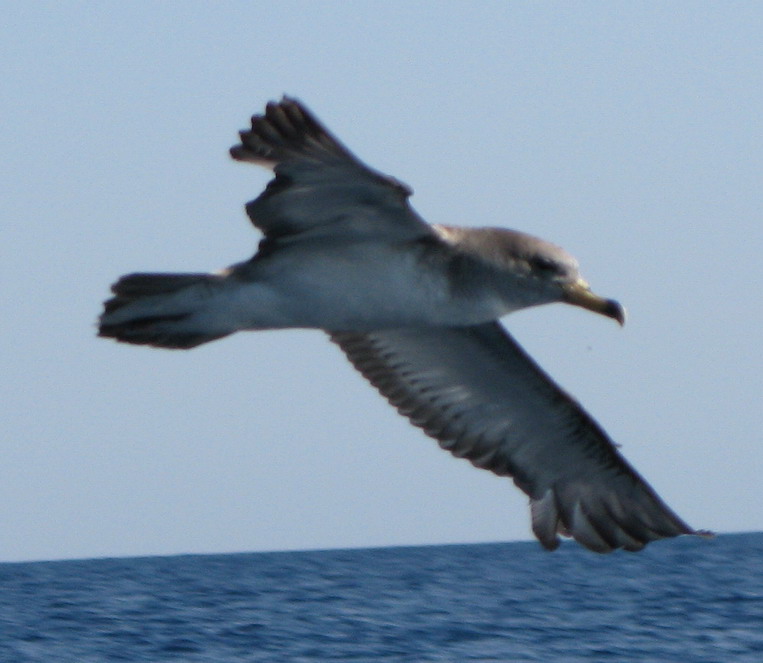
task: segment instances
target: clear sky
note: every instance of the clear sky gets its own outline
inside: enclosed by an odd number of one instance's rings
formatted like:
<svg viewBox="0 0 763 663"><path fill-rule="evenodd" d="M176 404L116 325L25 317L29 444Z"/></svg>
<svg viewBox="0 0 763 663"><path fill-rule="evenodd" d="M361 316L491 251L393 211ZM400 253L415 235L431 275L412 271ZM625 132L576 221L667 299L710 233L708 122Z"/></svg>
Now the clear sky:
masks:
<svg viewBox="0 0 763 663"><path fill-rule="evenodd" d="M230 160L226 152L253 113L284 92L301 98L365 162L414 186L414 207L430 222L514 227L554 241L575 254L595 291L625 303L630 317L624 330L600 316L558 305L516 314L503 321L544 367L583 403L622 447L626 457L691 525L724 532L763 529L763 358L763 265L763 4L756 2L361 3L359 2L9 3L0 29L1 267L0 560L492 541L530 538L527 500L511 483L451 457L395 413L356 373L320 332L296 331L241 334L185 353L130 347L95 338L94 323L111 282L126 271L209 271L249 257L259 240L242 208L268 181L268 173Z"/></svg>

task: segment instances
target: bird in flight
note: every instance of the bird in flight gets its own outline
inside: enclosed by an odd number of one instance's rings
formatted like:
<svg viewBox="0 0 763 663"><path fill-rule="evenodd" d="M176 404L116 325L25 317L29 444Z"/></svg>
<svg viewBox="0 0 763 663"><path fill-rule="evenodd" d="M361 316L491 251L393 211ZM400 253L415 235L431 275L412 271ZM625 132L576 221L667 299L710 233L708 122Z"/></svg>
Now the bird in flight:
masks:
<svg viewBox="0 0 763 663"><path fill-rule="evenodd" d="M411 188L366 166L336 139L300 101L285 97L251 119L251 129L240 132L241 143L231 148L232 158L273 169L275 176L245 211L263 236L254 257L216 273L136 273L123 276L114 284L99 321L99 335L128 343L183 350L244 330L307 328L324 330L361 374L401 413L453 455L512 480L530 499L532 531L546 549L555 549L564 535L595 551L638 550L652 540L697 532L676 515L623 457L603 429L528 356L498 320L518 309L556 302L572 304L624 323L624 310L616 301L595 295L580 275L577 261L560 247L522 232L492 228L469 228L427 224L409 204Z"/></svg>

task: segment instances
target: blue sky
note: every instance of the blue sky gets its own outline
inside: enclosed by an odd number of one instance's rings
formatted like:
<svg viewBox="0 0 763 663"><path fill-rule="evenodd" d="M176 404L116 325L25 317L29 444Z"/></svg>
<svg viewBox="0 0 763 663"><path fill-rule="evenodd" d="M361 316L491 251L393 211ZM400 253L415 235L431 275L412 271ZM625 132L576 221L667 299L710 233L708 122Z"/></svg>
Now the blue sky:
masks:
<svg viewBox="0 0 763 663"><path fill-rule="evenodd" d="M107 2L11 4L0 29L2 240L0 539L0 560L492 541L530 538L527 499L508 482L452 458L390 409L318 331L245 333L186 353L128 347L95 338L94 322L110 283L126 271L209 271L251 256L258 239L242 210L268 180L268 173L229 160L227 151L252 114L283 93L299 96L363 161L412 185L416 209L431 222L514 227L552 240L575 254L596 291L625 303L630 317L625 329L580 310L557 305L516 314L503 321L543 366L589 410L622 446L624 454L674 508L694 526L724 531L762 530L763 384L761 283L763 246L763 6L759 3L533 3Z"/></svg>

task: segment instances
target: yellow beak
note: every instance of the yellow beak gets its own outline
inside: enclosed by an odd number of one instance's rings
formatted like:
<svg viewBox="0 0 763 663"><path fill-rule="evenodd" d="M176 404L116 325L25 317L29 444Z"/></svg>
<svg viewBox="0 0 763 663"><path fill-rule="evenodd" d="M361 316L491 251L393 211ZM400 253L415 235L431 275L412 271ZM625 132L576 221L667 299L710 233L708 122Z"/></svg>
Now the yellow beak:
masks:
<svg viewBox="0 0 763 663"><path fill-rule="evenodd" d="M587 282L580 278L579 280L569 285L565 286L564 290L565 294L564 301L569 303L614 319L622 326L625 322L626 315L625 310L617 301L600 297L592 292Z"/></svg>

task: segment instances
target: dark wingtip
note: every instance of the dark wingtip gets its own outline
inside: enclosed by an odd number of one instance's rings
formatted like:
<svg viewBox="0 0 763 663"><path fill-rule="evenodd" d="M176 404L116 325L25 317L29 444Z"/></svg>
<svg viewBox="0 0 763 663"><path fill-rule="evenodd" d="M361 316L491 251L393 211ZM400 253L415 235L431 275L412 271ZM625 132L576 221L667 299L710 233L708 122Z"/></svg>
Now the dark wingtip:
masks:
<svg viewBox="0 0 763 663"><path fill-rule="evenodd" d="M307 159L327 162L339 159L346 160L355 158L318 120L301 101L285 94L279 102L271 101L266 104L264 112L251 116L251 129L238 132L242 143L230 149L230 154L235 160L246 161L270 167L285 161Z"/></svg>
<svg viewBox="0 0 763 663"><path fill-rule="evenodd" d="M689 534L700 537L700 538L709 539L715 538L716 533L710 530L706 530L694 530L687 533Z"/></svg>

